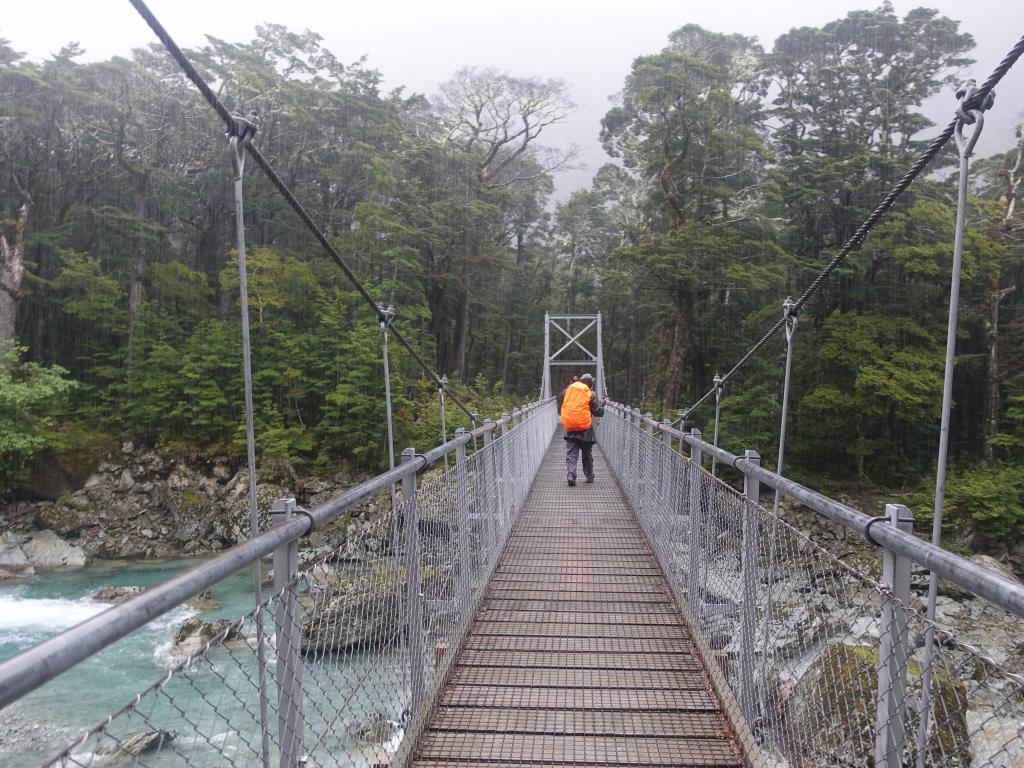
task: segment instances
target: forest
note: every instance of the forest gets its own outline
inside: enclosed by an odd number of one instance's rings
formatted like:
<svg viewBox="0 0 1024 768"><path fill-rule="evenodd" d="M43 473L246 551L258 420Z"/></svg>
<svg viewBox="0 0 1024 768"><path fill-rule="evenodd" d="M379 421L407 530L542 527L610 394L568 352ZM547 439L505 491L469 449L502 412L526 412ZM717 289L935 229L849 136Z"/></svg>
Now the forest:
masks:
<svg viewBox="0 0 1024 768"><path fill-rule="evenodd" d="M545 145L545 132L573 111L569 83L482 68L462 68L431 95L388 89L366 59L342 61L314 34L264 24L249 41L209 40L188 54L229 108L260 116L255 141L378 301L396 308L396 324L460 397L488 417L538 397L544 312L602 312L609 396L672 419L711 386L781 314L784 297L798 295L908 168L938 129L921 111L924 99L948 93L949 111L975 43L957 21L921 7L900 17L886 4L815 27L794 28L771 43L688 25L667 33L666 46L636 59L624 82L606 84L614 102L595 131L609 157L589 187L555 201L554 177L577 158ZM231 166L221 123L160 46L139 47L131 57L88 63L76 43L39 62L19 55L16 40L0 40L0 493L31 497L37 476L56 467L79 474L126 439L175 455L245 455L238 283ZM869 488L911 500L922 522L930 517L956 207L956 155L952 142L800 314L795 337L787 474L831 488ZM285 460L314 474L345 460L377 470L387 458L380 331L375 316L259 171L246 170L246 232L259 461ZM1024 133L999 137L1003 152L973 161L956 365L947 506L950 525L994 541L1024 535L1024 211L1018 203L1024 171ZM779 336L744 367L722 396L721 444L733 451L754 447L770 462L778 439L784 342ZM426 447L440 442L438 391L407 353L391 346L398 446ZM697 411L686 426L707 428L714 402ZM469 421L449 407L448 430Z"/></svg>

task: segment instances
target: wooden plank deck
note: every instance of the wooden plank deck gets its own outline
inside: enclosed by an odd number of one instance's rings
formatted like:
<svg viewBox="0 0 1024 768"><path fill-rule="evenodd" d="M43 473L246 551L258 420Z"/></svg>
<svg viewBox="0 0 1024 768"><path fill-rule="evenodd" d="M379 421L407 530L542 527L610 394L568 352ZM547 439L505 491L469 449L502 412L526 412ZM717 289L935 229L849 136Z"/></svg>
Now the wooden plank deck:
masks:
<svg viewBox="0 0 1024 768"><path fill-rule="evenodd" d="M556 435L463 645L415 749L412 765L421 768L524 768L528 766L703 766L731 768L745 765L725 715L653 553L599 451L595 451L596 483L566 486L563 439Z"/></svg>

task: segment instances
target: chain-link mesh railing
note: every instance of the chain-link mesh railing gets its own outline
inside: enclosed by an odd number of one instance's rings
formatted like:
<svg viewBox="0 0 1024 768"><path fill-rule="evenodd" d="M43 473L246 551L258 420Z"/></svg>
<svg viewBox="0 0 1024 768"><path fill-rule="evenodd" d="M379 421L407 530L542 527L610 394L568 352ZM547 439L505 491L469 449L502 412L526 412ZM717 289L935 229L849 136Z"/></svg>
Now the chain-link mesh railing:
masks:
<svg viewBox="0 0 1024 768"><path fill-rule="evenodd" d="M549 399L452 441L457 460L448 471L405 475L397 508L388 510L341 547L301 563L297 540L287 543L274 552L274 588L259 608L234 621L206 623L194 618L178 629L171 651L178 663L164 676L46 762L43 766L319 766L372 766L389 764L405 739L413 740L449 667L515 519L521 509L558 421L554 401ZM255 623L265 621L269 709L265 724L261 722ZM275 522L280 524L301 513L290 499L275 503ZM402 462L423 464L422 457L408 448Z"/></svg>
<svg viewBox="0 0 1024 768"><path fill-rule="evenodd" d="M985 766L1024 766L1024 620L980 599L966 603L944 597L937 624L927 622L919 595L927 591L924 568L912 572L911 561L883 549L874 550L882 568L825 548L757 502L758 484L748 475L740 492L674 449L671 430L659 429L635 412L616 409L600 423L600 443L646 533L717 677L731 718L756 744L754 764L799 768L847 766ZM879 519L878 524L912 528L908 509L890 504L891 520ZM930 660L925 657L924 635L931 627L937 641Z"/></svg>

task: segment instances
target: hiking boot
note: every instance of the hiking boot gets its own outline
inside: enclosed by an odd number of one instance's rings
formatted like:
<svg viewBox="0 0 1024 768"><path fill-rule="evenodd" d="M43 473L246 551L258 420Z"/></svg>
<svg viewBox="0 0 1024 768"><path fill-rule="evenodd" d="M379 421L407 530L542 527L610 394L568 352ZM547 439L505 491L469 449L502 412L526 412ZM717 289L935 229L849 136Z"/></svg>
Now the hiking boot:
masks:
<svg viewBox="0 0 1024 768"><path fill-rule="evenodd" d="M588 476L590 477L586 477L585 481L588 485L589 484L593 483L595 479L594 476Z"/></svg>
<svg viewBox="0 0 1024 768"><path fill-rule="evenodd" d="M568 486L573 487L576 485L576 477L572 474L567 474L567 482Z"/></svg>

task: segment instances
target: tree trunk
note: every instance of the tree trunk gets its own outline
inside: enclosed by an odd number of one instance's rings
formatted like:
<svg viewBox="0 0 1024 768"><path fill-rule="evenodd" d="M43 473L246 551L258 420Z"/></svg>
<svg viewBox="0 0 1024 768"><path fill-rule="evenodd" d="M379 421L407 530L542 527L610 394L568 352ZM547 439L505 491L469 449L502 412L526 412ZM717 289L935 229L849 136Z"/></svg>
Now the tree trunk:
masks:
<svg viewBox="0 0 1024 768"><path fill-rule="evenodd" d="M466 354L467 350L470 320L470 296L467 282L468 278L467 270L464 266L463 274L464 284L460 296L459 313L457 319L455 354L455 371L460 380L465 381L466 367Z"/></svg>
<svg viewBox="0 0 1024 768"><path fill-rule="evenodd" d="M457 376L465 382L467 370L466 362L470 324L471 286L471 275L475 266L480 263L482 257L484 233L482 224L477 223L477 231L473 233L472 245L469 253L464 256L462 265L460 285L461 290L459 312L457 319L455 353L455 368Z"/></svg>
<svg viewBox="0 0 1024 768"><path fill-rule="evenodd" d="M9 243L5 236L0 233L0 339L16 340L16 320L21 288L21 283L24 272L24 261L26 249L25 231L32 200L25 194L25 199L18 211L18 215L15 223L13 244Z"/></svg>
<svg viewBox="0 0 1024 768"><path fill-rule="evenodd" d="M507 381L509 361L512 348L513 330L511 323L510 323L504 352L502 362L500 379L503 383L503 390L507 392Z"/></svg>
<svg viewBox="0 0 1024 768"><path fill-rule="evenodd" d="M628 320L629 324L628 371L628 394L632 403L638 404L641 395L642 385L642 356L641 351L643 340L640 325L639 310L640 292L638 280L634 280L631 290Z"/></svg>
<svg viewBox="0 0 1024 768"><path fill-rule="evenodd" d="M686 346L688 326L687 322L685 300L680 294L676 296L676 318L673 331L671 351L669 355L665 388L662 410L664 414L674 414L679 405L679 395L682 379L684 357Z"/></svg>
<svg viewBox="0 0 1024 768"><path fill-rule="evenodd" d="M132 234L130 245L130 267L127 322L128 326L128 338L126 360L126 367L131 368L133 357L133 350L136 327L141 310L145 262L144 241L142 229L146 214L146 198L149 177L148 173L134 172L133 177L133 211L135 219L135 228Z"/></svg>
<svg viewBox="0 0 1024 768"><path fill-rule="evenodd" d="M998 433L1001 408L1001 388L999 339L999 310L1002 299L1014 291L1016 286L1000 289L996 277L987 283L985 295L987 313L986 334L988 353L986 376L984 442L984 454L987 459L991 459L993 454L990 440Z"/></svg>
<svg viewBox="0 0 1024 768"><path fill-rule="evenodd" d="M45 352L47 316L47 299L46 278L48 266L48 260L45 248L39 248L39 253L37 274L44 279L39 284L34 292L35 304L33 338L30 347L30 360L41 363L47 358Z"/></svg>

